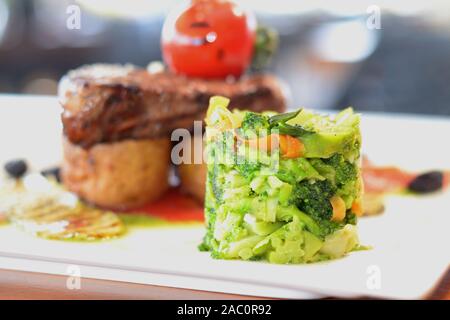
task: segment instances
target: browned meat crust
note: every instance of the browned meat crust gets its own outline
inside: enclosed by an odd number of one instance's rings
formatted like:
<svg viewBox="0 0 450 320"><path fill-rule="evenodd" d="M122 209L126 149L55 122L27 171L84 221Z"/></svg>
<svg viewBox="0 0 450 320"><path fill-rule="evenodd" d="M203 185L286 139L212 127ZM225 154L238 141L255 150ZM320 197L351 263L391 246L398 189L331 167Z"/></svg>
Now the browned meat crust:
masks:
<svg viewBox="0 0 450 320"><path fill-rule="evenodd" d="M211 95L221 95L231 98L231 107L259 111L267 110L280 111L285 110L285 100L277 81L274 77L266 75L249 76L233 82L216 80L192 79L168 73L149 74L146 70L123 67L110 67L117 70L111 72L107 71L108 66L102 66L106 71L97 75L95 71L99 66L94 65L75 70L62 79L60 86L60 98L64 110L62 117L65 135L72 143L87 148L99 143L112 142L128 139L150 139L168 135L174 128L191 128L194 120L203 120Z"/></svg>

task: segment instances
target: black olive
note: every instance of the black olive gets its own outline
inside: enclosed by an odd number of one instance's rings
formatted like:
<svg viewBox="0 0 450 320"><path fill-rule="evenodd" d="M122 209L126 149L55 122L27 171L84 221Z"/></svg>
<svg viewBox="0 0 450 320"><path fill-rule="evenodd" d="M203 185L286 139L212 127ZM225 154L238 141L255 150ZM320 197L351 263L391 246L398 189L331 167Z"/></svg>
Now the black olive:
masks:
<svg viewBox="0 0 450 320"><path fill-rule="evenodd" d="M60 173L60 168L58 167L53 167L55 168L51 168L43 170L40 172L43 176L48 177L53 177L57 182L61 182Z"/></svg>
<svg viewBox="0 0 450 320"><path fill-rule="evenodd" d="M25 160L17 159L19 160L14 160L7 162L4 166L5 171L12 177L17 179L21 177L26 173L27 169L27 164Z"/></svg>
<svg viewBox="0 0 450 320"><path fill-rule="evenodd" d="M433 171L425 173L419 175L412 180L408 186L409 190L418 193L428 193L440 190L443 186L443 173L440 171Z"/></svg>

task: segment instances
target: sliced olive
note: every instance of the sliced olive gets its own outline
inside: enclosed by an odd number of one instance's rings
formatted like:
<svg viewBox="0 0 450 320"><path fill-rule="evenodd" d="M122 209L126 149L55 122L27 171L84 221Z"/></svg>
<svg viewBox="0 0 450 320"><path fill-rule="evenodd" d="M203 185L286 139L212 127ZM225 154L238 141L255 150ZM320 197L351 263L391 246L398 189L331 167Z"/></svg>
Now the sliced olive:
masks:
<svg viewBox="0 0 450 320"><path fill-rule="evenodd" d="M60 168L58 167L53 167L55 168L51 168L43 170L40 172L43 176L47 177L51 177L55 179L56 179L57 182L61 182L60 173Z"/></svg>
<svg viewBox="0 0 450 320"><path fill-rule="evenodd" d="M27 164L25 160L19 159L18 160L14 160L7 162L4 166L5 171L12 177L17 179L21 177L26 173L27 169Z"/></svg>
<svg viewBox="0 0 450 320"><path fill-rule="evenodd" d="M411 181L408 187L410 191L418 193L428 193L440 190L443 186L443 173L440 171L433 171L425 173L419 175Z"/></svg>

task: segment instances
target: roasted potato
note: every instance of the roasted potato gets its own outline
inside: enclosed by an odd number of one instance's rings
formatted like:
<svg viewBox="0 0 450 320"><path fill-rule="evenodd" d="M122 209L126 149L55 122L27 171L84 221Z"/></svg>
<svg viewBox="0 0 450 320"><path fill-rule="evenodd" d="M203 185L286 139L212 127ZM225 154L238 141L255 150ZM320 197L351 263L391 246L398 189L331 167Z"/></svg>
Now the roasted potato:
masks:
<svg viewBox="0 0 450 320"><path fill-rule="evenodd" d="M167 137L163 139L139 140L127 140L111 143L97 144L87 149L74 145L64 138L63 147L64 155L61 176L64 185L71 191L77 194L83 199L101 207L113 209L126 209L135 208L157 199L167 190L169 169L170 141Z"/></svg>
<svg viewBox="0 0 450 320"><path fill-rule="evenodd" d="M204 199L205 192L206 178L206 164L183 164L178 167L178 171L181 182L181 187L182 191L194 197L198 202L203 203Z"/></svg>
<svg viewBox="0 0 450 320"><path fill-rule="evenodd" d="M197 152L197 155L203 155L203 147L202 149L203 142L201 136L194 136L191 140L191 146L184 142L183 148L187 148L191 147L190 162L192 163L183 163L178 166L178 174L180 179L181 187L182 191L192 196L202 204L204 200L205 191L206 179L206 170L207 172L206 163L202 162L203 163L194 164L194 152Z"/></svg>

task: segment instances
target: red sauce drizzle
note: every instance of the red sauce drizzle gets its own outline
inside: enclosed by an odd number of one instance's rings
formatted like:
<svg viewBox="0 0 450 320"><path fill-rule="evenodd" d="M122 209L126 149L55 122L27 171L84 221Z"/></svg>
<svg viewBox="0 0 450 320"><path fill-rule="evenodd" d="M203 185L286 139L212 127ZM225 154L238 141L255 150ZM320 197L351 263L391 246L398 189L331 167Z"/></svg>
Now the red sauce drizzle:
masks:
<svg viewBox="0 0 450 320"><path fill-rule="evenodd" d="M174 222L189 222L193 221L202 222L204 218L203 206L202 206L189 196L184 194L177 188L172 188L164 196L155 202L149 204L138 210L132 210L135 212L143 212L155 217Z"/></svg>

